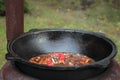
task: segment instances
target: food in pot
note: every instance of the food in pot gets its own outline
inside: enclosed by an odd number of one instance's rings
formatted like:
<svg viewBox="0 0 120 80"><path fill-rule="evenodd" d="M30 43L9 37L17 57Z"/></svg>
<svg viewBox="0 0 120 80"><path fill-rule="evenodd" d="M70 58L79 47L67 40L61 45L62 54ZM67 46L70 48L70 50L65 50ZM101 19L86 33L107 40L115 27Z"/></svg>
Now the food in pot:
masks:
<svg viewBox="0 0 120 80"><path fill-rule="evenodd" d="M35 57L30 58L29 61L33 63L40 64L42 64L50 66L76 66L88 64L95 62L94 60L84 55L78 53L74 54L69 52L55 52L51 53L39 55Z"/></svg>

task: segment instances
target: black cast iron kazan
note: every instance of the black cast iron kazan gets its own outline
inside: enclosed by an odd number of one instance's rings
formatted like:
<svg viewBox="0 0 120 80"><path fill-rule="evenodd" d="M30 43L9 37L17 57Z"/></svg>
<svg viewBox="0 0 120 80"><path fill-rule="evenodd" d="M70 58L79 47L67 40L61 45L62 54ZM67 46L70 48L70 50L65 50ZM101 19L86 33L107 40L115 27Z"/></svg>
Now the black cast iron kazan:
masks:
<svg viewBox="0 0 120 80"><path fill-rule="evenodd" d="M38 78L42 80L66 80L78 80L85 79L96 76L97 75L103 72L108 67L111 62L111 61L116 54L117 53L117 49L116 46L113 41L112 41L104 35L98 33L86 31L79 30L63 29L44 29L40 30L32 30L19 36L11 41L10 42L8 45L8 54L6 54L6 59L9 60L10 60L15 63L15 65L18 69L24 73L34 77ZM67 52L78 53L83 54L95 60L95 62L91 64L80 66L65 67L59 66L61 67L51 66L39 65L32 63L28 61L31 57L36 56L42 54L48 53L51 52Z"/></svg>

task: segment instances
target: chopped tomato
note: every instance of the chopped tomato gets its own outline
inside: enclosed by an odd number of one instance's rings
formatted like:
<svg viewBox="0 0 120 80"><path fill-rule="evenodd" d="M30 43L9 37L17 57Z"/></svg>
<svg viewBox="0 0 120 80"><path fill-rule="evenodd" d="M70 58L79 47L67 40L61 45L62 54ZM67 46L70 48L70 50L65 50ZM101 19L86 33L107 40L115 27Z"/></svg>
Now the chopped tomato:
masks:
<svg viewBox="0 0 120 80"><path fill-rule="evenodd" d="M49 58L46 62L47 65L49 66L53 66L53 64L51 60Z"/></svg>

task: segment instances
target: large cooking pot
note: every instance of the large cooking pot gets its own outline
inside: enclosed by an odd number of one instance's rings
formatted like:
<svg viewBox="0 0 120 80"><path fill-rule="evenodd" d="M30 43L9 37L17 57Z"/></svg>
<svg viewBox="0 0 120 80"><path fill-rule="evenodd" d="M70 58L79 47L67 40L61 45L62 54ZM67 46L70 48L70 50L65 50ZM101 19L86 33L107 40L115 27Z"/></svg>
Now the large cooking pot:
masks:
<svg viewBox="0 0 120 80"><path fill-rule="evenodd" d="M19 36L11 41L10 42L8 45L8 54L6 54L6 57L7 59L12 61L18 69L24 73L34 77L38 78L42 80L48 80L52 79L57 80L80 80L95 76L101 73L106 70L111 62L111 61L116 54L117 53L117 49L116 46L113 41L112 41L104 35L99 33L92 32L79 30L61 29L45 29L41 30L32 30ZM95 60L95 62L91 64L79 66L65 67L60 67L40 65L35 64L28 61L31 57L36 56L42 54L48 53L51 52L67 52L78 53L83 54Z"/></svg>

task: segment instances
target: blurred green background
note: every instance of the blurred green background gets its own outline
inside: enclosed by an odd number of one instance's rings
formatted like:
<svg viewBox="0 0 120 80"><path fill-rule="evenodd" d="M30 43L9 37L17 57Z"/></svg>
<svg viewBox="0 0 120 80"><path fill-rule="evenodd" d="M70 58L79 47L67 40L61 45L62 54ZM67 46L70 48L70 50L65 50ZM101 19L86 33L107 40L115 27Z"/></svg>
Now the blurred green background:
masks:
<svg viewBox="0 0 120 80"><path fill-rule="evenodd" d="M24 17L24 30L25 32L31 29L36 28L64 28L75 29L91 31L95 32L99 32L104 33L104 34L115 42L118 48L118 53L116 57L115 58L119 63L120 61L120 51L119 53L120 47L120 0L51 0L25 0L24 9L25 12ZM5 54L7 53L6 46L6 32L5 13L4 0L0 0L0 40L0 69L6 61L5 58Z"/></svg>

